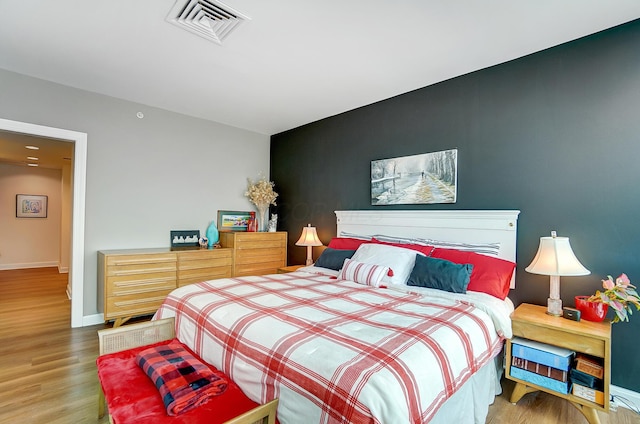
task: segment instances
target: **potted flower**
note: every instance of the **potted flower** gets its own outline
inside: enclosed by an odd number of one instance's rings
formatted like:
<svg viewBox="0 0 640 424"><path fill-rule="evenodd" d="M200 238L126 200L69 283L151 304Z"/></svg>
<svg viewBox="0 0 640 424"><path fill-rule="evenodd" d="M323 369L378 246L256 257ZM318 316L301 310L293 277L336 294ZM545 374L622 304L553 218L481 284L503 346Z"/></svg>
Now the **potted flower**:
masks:
<svg viewBox="0 0 640 424"><path fill-rule="evenodd" d="M576 296L576 306L582 313L585 319L592 321L601 321L603 320L609 306L613 309L616 315L612 322L629 321L629 316L633 311L632 305L635 305L636 309L640 311L640 298L636 291L636 287L632 285L627 275L623 273L614 281L611 276L602 280L604 291L597 290L595 294L591 296Z"/></svg>
<svg viewBox="0 0 640 424"><path fill-rule="evenodd" d="M249 177L247 180L247 190L244 195L257 207L259 214L259 231L266 231L266 222L269 216L265 216L270 205L276 205L275 201L278 195L274 190L274 182L268 180L264 177L254 183Z"/></svg>

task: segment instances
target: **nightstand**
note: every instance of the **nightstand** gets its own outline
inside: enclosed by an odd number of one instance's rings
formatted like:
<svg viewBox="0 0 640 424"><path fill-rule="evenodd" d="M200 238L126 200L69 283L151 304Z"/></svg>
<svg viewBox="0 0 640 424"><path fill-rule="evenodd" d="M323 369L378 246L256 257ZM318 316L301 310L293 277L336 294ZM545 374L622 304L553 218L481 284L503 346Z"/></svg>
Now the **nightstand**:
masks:
<svg viewBox="0 0 640 424"><path fill-rule="evenodd" d="M292 266L281 267L277 269L277 273L286 273L293 272L299 269L300 268L307 266L305 265L290 265Z"/></svg>
<svg viewBox="0 0 640 424"><path fill-rule="evenodd" d="M564 348L602 358L604 367L604 399L602 403L598 403L570 394L563 394L511 376L512 349L511 340L507 340L506 347L506 377L516 382L510 401L515 404L526 394L535 391L543 391L567 400L583 413L590 424L600 424L596 410L608 412L609 404L611 333L611 325L610 321L600 322L593 322L582 320L578 322L546 314L546 307L528 304L521 304L512 315L513 337L520 337Z"/></svg>

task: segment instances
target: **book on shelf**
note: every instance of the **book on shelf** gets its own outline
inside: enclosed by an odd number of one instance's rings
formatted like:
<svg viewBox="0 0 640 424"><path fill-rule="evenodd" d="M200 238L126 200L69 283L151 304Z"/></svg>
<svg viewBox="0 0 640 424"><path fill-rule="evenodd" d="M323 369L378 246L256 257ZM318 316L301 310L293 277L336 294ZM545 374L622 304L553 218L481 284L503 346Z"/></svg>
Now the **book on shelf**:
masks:
<svg viewBox="0 0 640 424"><path fill-rule="evenodd" d="M601 358L597 358L585 354L579 353L576 356L576 360L575 369L582 372L593 376L599 379L602 379L604 375L604 367Z"/></svg>
<svg viewBox="0 0 640 424"><path fill-rule="evenodd" d="M558 369L522 358L512 356L512 366L527 370L528 371L554 379L559 381L566 382L568 378L568 372L565 370Z"/></svg>
<svg viewBox="0 0 640 424"><path fill-rule="evenodd" d="M604 395L603 391L598 390L573 383L572 388L572 394L600 405L604 405Z"/></svg>
<svg viewBox="0 0 640 424"><path fill-rule="evenodd" d="M539 342L518 337L514 337L511 341L511 355L561 370L568 371L571 366L575 352L571 350Z"/></svg>
<svg viewBox="0 0 640 424"><path fill-rule="evenodd" d="M603 380L595 377L591 375L578 370L574 368L572 368L569 373L569 380L574 383L590 388L595 389L602 390L603 386Z"/></svg>
<svg viewBox="0 0 640 424"><path fill-rule="evenodd" d="M559 381L552 378L541 375L516 367L510 367L510 374L511 376L526 382L532 383L545 388L564 394L569 394L570 381Z"/></svg>

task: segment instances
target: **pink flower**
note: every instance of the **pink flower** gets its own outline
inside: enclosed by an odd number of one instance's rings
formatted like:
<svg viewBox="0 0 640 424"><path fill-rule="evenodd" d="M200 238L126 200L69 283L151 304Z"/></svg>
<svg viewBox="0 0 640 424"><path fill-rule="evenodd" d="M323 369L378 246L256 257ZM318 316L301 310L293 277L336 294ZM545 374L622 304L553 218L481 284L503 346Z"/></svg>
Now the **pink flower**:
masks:
<svg viewBox="0 0 640 424"><path fill-rule="evenodd" d="M629 279L625 273L623 273L616 279L616 283L622 285L626 287L627 286L630 284L630 280Z"/></svg>
<svg viewBox="0 0 640 424"><path fill-rule="evenodd" d="M615 286L615 284L611 276L608 276L608 279L604 280L602 280L603 284L603 286L606 290L610 290L614 288Z"/></svg>

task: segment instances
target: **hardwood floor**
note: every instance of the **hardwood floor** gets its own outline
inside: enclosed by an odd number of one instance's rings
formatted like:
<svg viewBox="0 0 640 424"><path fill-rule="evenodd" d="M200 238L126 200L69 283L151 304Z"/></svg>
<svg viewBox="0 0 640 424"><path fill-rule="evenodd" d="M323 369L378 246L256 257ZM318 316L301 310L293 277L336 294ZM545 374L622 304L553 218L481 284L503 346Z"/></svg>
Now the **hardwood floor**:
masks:
<svg viewBox="0 0 640 424"><path fill-rule="evenodd" d="M70 329L70 303L65 292L68 274L59 274L55 268L0 271L0 423L43 424L62 424L107 423L109 419L97 420L97 380L95 362L98 352L97 330L106 327L102 325L74 329ZM515 406L507 401L513 387L511 381L503 381L504 393L491 405L487 424L529 424L586 423L586 419L568 402L543 393L529 393ZM601 424L640 424L640 417L627 409L621 408L616 412L599 413Z"/></svg>

